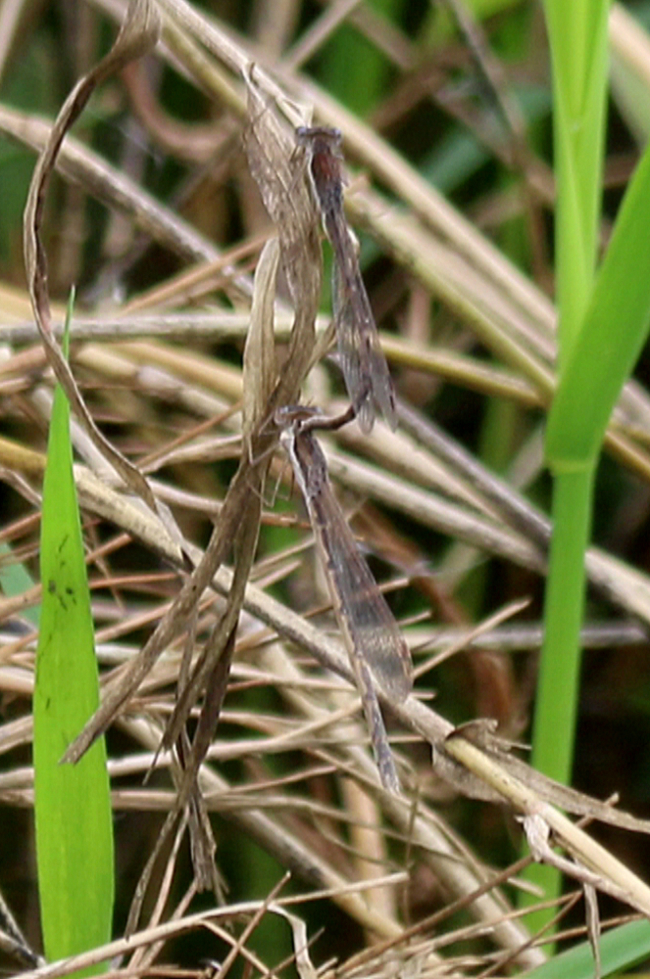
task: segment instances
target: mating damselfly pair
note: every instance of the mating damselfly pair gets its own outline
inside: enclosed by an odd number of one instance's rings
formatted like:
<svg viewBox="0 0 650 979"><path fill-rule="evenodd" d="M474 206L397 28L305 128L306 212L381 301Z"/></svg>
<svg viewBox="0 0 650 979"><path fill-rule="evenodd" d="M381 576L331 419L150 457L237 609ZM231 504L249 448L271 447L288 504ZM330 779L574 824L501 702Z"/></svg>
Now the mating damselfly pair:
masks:
<svg viewBox="0 0 650 979"><path fill-rule="evenodd" d="M325 457L314 432L339 428L356 417L363 432L371 431L378 408L392 429L397 425L394 386L381 347L368 296L361 275L354 240L344 215L341 132L325 127L301 127L296 130L296 141L305 151L308 178L333 255L333 312L340 362L351 404L350 409L338 418L327 418L316 409L291 405L277 410L274 419L305 503L338 624L344 636L367 723L382 785L397 793L400 785L379 705L377 686L395 701L404 701L412 687L410 652L391 611L355 541L331 486Z"/></svg>

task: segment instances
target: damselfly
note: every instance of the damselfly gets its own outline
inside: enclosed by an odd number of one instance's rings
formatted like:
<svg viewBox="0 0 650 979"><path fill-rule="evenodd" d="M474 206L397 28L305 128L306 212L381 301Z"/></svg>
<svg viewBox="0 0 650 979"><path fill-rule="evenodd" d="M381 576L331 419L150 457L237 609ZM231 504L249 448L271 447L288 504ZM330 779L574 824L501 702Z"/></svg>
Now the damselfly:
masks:
<svg viewBox="0 0 650 979"><path fill-rule="evenodd" d="M343 207L343 177L340 130L326 127L299 127L296 132L297 141L307 150L309 177L320 212L325 232L333 248L333 308L341 366L348 392L363 431L369 432L374 424L376 408L380 409L391 428L396 428L395 396L392 380L380 344L375 322L360 270L354 241L346 220Z"/></svg>
<svg viewBox="0 0 650 979"><path fill-rule="evenodd" d="M338 623L344 635L360 694L382 783L393 791L399 791L399 783L376 694L376 682L393 700L402 701L409 694L412 682L410 652L392 613L356 543L334 494L329 478L325 456L313 433L317 429L335 429L353 417L353 409L338 418L327 418L306 407L285 407L275 412L275 421L281 430L280 439L291 461L296 480L302 492Z"/></svg>

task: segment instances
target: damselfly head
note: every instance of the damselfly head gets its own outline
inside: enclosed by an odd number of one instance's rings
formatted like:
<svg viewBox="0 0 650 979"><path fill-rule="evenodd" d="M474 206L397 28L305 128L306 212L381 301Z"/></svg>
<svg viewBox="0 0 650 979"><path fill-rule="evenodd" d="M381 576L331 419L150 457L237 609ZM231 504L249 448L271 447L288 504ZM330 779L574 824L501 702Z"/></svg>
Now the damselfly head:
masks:
<svg viewBox="0 0 650 979"><path fill-rule="evenodd" d="M338 149L342 142L342 132L338 128L322 126L301 126L296 128L295 135L298 142L302 145L306 145L314 142L320 139L329 144L333 149Z"/></svg>

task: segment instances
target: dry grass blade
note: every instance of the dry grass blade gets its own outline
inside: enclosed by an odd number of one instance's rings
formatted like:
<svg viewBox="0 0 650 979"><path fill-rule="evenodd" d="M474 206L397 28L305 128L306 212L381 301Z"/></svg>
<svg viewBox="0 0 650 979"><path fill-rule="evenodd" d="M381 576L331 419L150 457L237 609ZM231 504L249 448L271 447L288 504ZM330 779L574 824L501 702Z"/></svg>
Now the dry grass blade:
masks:
<svg viewBox="0 0 650 979"><path fill-rule="evenodd" d="M34 968L44 964L42 957L35 952L29 945L22 933L3 897L0 892L0 947L17 960L29 967Z"/></svg>
<svg viewBox="0 0 650 979"><path fill-rule="evenodd" d="M212 637L201 664L183 690L166 734L167 745L176 739L193 703L204 686L218 656L232 638L256 549L267 456L274 443L274 435L268 423L273 414L273 407L295 396L311 358L321 277L321 260L313 245L313 212L310 206L302 205L293 185L292 145L270 106L263 102L251 76L248 80L250 123L246 144L251 169L270 213L278 222L280 257L296 309L286 369L276 385L272 316L276 259L271 249L267 252L269 267L264 264L256 278L255 329L251 334L246 363L248 396L247 413L249 459L243 454L238 474L241 478L241 497L232 491L238 479L233 480L220 515L219 532L224 535L225 511L231 495L239 508L231 531L235 555L235 573L228 599L229 605Z"/></svg>
<svg viewBox="0 0 650 979"><path fill-rule="evenodd" d="M251 460L244 454L237 474L231 484L220 514L220 519L205 553L164 619L123 677L108 690L100 709L65 754L65 761L76 761L111 722L120 708L133 694L164 648L180 631L215 572L234 546L236 555L235 574L226 609L216 627L210 644L211 654L206 656L185 687L166 736L166 743L173 743L178 736L193 703L226 646L236 624L256 546L264 471L269 461L263 458L272 444L273 434L263 431L250 442ZM290 347L290 358L277 390L265 409L257 406L255 412L259 419L269 418L273 405L295 395L311 355L320 282L320 255L306 244L314 238L311 208L306 208L304 213L295 207L289 178L291 153L290 144L276 123L270 107L260 101L252 81L249 85L253 128L249 141L254 159L261 162L256 171L269 206L284 216L280 245L284 270L293 286L297 312ZM286 177L278 183L277 167Z"/></svg>
<svg viewBox="0 0 650 979"><path fill-rule="evenodd" d="M266 208L277 229L280 245L282 267L293 303L295 319L286 362L286 378L281 382L276 405L293 403L311 360L315 337L315 323L321 294L322 266L315 211L304 176L298 169L293 137L277 116L273 104L263 96L257 85L255 68L251 64L246 73L249 121L245 136L245 144L250 170L258 186Z"/></svg>
<svg viewBox="0 0 650 979"><path fill-rule="evenodd" d="M244 398L242 431L245 438L250 439L253 431L265 421L262 414L268 403L277 378L274 326L275 283L280 255L277 239L272 239L264 247L257 266L249 329L243 355L243 378Z"/></svg>

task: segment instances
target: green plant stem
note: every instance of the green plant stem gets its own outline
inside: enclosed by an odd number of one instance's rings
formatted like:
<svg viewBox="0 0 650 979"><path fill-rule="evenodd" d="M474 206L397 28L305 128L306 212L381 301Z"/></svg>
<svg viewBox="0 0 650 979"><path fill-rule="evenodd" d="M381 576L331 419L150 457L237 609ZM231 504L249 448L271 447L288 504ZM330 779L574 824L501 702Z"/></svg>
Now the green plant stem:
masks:
<svg viewBox="0 0 650 979"><path fill-rule="evenodd" d="M549 571L545 603L545 635L540 663L534 728L532 761L533 767L559 782L570 784L573 757L581 662L579 635L583 616L585 589L584 555L590 536L594 480L596 463L576 470L560 471L555 474L553 505L553 535L550 552ZM535 864L531 868L527 878L542 888L547 899L559 896L561 887L561 874L552 866ZM529 926L539 928L550 918L549 911L532 916Z"/></svg>
<svg viewBox="0 0 650 979"><path fill-rule="evenodd" d="M582 622L585 585L584 556L590 535L592 502L595 466L591 466L580 471L559 473L555 477L553 508L554 531L550 553L549 581L546 596L546 628L539 674L534 736L533 766L561 781L570 780L573 755L573 740L571 736L575 729L576 707L579 680L580 652L576 650L576 639Z"/></svg>
<svg viewBox="0 0 650 979"><path fill-rule="evenodd" d="M544 612L545 637L541 655L533 737L533 767L559 782L570 783L579 695L580 635L585 593L584 555L589 541L594 480L600 443L595 441L592 453L576 456L566 450L562 426L571 420L579 425L584 438L585 417L576 414L571 380L576 376L566 368L579 366L578 383L584 386L590 382L589 358L578 363L575 347L588 339L586 317L594 286L600 208L607 83L607 29L608 3L604 0L578 0L568 4L561 0L544 0L550 42L553 73L554 160L557 183L556 228L559 386L564 393L565 410L560 417L554 403L551 411L560 435L559 450L547 436L546 455L554 480L553 503L553 531ZM561 875L554 867L534 865L525 876L542 888L546 900L560 895ZM548 923L553 913L551 909L536 913L528 923L535 931Z"/></svg>

